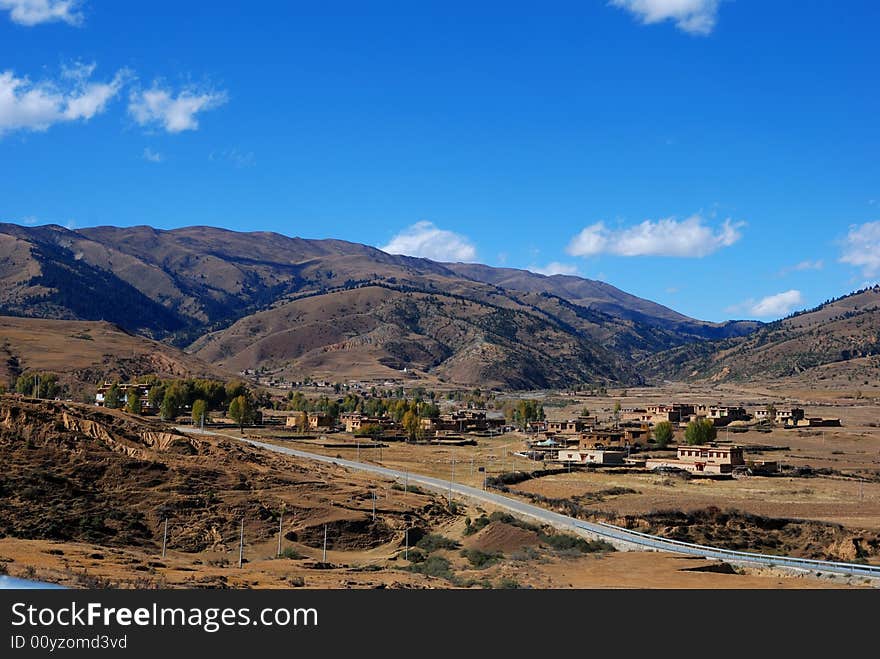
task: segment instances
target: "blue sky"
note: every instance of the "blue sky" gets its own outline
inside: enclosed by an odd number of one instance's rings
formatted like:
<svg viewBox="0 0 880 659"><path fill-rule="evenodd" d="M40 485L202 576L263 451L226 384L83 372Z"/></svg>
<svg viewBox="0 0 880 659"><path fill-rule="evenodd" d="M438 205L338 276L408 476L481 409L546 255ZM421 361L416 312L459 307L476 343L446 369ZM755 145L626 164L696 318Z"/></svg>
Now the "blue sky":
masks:
<svg viewBox="0 0 880 659"><path fill-rule="evenodd" d="M241 230L268 230L311 238L334 237L443 260L466 260L597 278L700 319L753 318L768 320L875 282L880 276L880 54L877 47L880 5L874 1L632 0L561 2L215 2L112 2L108 0L0 0L0 219L24 224L180 226L206 224Z"/></svg>

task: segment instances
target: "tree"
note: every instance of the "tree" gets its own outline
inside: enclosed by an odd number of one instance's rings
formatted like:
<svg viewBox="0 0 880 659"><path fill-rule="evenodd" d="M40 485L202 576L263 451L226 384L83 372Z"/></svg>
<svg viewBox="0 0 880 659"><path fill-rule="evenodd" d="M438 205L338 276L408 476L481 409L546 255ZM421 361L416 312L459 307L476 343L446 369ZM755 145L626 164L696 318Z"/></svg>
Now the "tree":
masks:
<svg viewBox="0 0 880 659"><path fill-rule="evenodd" d="M34 396L38 398L47 398L51 399L59 395L61 388L57 380L57 375L50 373L31 373L21 374L17 379L15 388L17 392L29 396Z"/></svg>
<svg viewBox="0 0 880 659"><path fill-rule="evenodd" d="M717 435L717 430L713 422L707 419L696 419L688 424L685 431L685 438L688 445L703 445L715 440Z"/></svg>
<svg viewBox="0 0 880 659"><path fill-rule="evenodd" d="M766 406L767 419L770 424L775 423L777 411L775 405L771 403Z"/></svg>
<svg viewBox="0 0 880 659"><path fill-rule="evenodd" d="M409 410L402 416L402 425L410 441L415 441L421 433L421 420L416 412Z"/></svg>
<svg viewBox="0 0 880 659"><path fill-rule="evenodd" d="M149 389L148 396L148 401L150 406L153 410L157 410L161 407L165 394L165 387L161 384L155 384Z"/></svg>
<svg viewBox="0 0 880 659"><path fill-rule="evenodd" d="M654 427L654 434L655 444L657 448L666 448L673 439L674 437L674 432L672 424L668 421L661 421Z"/></svg>
<svg viewBox="0 0 880 659"><path fill-rule="evenodd" d="M133 387L128 390L126 401L126 408L129 413L139 415L142 413L142 404L139 389Z"/></svg>
<svg viewBox="0 0 880 659"><path fill-rule="evenodd" d="M104 395L104 404L106 408L116 409L120 408L122 403L122 395L118 383L113 383Z"/></svg>
<svg viewBox="0 0 880 659"><path fill-rule="evenodd" d="M194 425L200 425L207 417L207 402L202 399L198 399L193 403L192 410L192 419Z"/></svg>
<svg viewBox="0 0 880 659"><path fill-rule="evenodd" d="M229 417L239 424L240 430L243 431L243 426L247 423L251 423L253 415L253 411L249 400L246 396L242 394L233 399L230 404L228 413Z"/></svg>
<svg viewBox="0 0 880 659"><path fill-rule="evenodd" d="M169 421L174 419L177 417L179 410L179 406L178 401L173 392L169 388L165 393L160 406L160 415L163 420Z"/></svg>

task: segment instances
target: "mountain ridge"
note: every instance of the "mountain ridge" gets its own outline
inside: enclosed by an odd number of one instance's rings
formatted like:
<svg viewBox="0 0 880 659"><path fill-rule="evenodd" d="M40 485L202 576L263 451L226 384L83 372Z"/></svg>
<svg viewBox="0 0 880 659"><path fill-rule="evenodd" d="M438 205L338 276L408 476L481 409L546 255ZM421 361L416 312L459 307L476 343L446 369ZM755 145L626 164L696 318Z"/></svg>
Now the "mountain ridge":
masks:
<svg viewBox="0 0 880 659"><path fill-rule="evenodd" d="M0 223L0 314L76 320L107 320L135 333L179 346L219 366L244 369L266 367L292 375L333 370L353 377L359 369L387 376L406 367L462 384L491 383L522 388L566 385L586 381L633 383L643 381L636 363L649 355L695 341L748 334L761 325L753 320L717 323L695 320L656 303L638 298L603 282L559 275L549 277L526 271L389 254L370 246L334 239L306 239L269 232L243 232L204 226L164 230L147 226L125 227L103 226L72 230L55 225L30 227ZM311 331L282 324L300 316L311 318ZM362 308L359 298L373 300L371 309ZM355 318L345 317L355 305L361 310Z"/></svg>

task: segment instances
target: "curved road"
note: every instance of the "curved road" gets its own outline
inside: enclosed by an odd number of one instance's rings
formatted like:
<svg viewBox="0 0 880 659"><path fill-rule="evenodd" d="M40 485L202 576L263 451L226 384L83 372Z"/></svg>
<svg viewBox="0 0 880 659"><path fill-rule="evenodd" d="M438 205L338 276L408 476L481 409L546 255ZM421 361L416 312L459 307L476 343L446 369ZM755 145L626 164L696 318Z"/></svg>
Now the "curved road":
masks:
<svg viewBox="0 0 880 659"><path fill-rule="evenodd" d="M440 479L361 462L326 456L291 448L279 446L224 433L205 430L204 434L214 434L244 442L260 448L305 459L334 464L355 470L371 473L391 479L404 479L442 493L452 494L504 508L512 513L566 530L609 542L619 549L669 552L722 560L736 564L792 568L809 572L825 572L880 579L880 566L817 560L743 552L682 542L639 532L608 524L586 522L499 494ZM197 433L201 431L179 426L181 432Z"/></svg>

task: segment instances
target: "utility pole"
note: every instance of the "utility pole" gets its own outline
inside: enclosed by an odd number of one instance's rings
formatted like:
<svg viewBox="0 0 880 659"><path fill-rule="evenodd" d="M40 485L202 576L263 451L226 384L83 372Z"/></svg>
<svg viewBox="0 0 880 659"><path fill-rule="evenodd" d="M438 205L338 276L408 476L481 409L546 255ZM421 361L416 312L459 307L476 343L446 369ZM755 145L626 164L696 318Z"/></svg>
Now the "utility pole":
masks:
<svg viewBox="0 0 880 659"><path fill-rule="evenodd" d="M405 470L405 477L404 488L405 494L408 490L408 472L409 471Z"/></svg>
<svg viewBox="0 0 880 659"><path fill-rule="evenodd" d="M240 548L238 566L241 570L243 562L243 548L244 526L244 517L241 521L240 534Z"/></svg>
<svg viewBox="0 0 880 659"><path fill-rule="evenodd" d="M168 528L168 520L166 516L164 523L163 543L162 550L162 558L166 557L167 540Z"/></svg>
<svg viewBox="0 0 880 659"><path fill-rule="evenodd" d="M451 471L451 477L449 487L449 502L451 506L452 501L453 487L455 476L455 457L453 454L452 458Z"/></svg>
<svg viewBox="0 0 880 659"><path fill-rule="evenodd" d="M325 522L324 526L323 545L322 562L326 564L327 556L327 526Z"/></svg>
<svg viewBox="0 0 880 659"><path fill-rule="evenodd" d="M279 518L279 528L278 535L277 552L276 556L280 556L281 554L283 516L284 508L282 504L281 512Z"/></svg>

